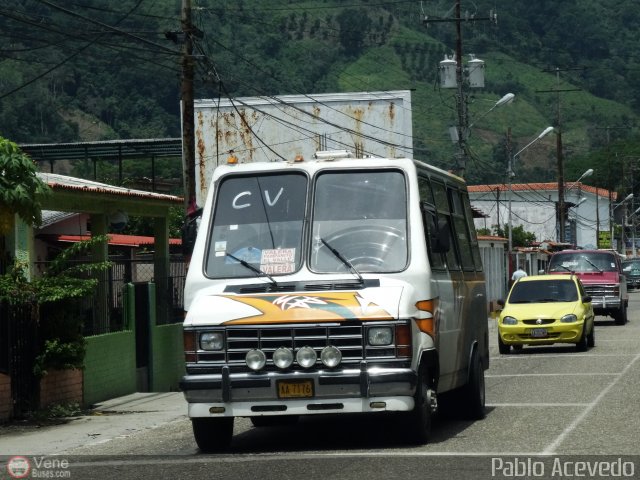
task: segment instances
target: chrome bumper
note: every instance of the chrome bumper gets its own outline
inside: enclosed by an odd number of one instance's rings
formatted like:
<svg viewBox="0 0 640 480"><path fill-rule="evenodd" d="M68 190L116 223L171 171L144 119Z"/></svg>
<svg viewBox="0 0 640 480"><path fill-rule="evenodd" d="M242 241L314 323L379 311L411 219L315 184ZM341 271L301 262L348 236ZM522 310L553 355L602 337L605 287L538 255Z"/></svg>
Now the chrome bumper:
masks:
<svg viewBox="0 0 640 480"><path fill-rule="evenodd" d="M185 375L180 382L180 387L189 403L222 403L249 402L262 403L267 402L271 404L275 402L306 401L312 402L347 399L365 399L375 397L392 397L401 396L412 397L415 393L417 374L409 368L381 368L369 366L363 361L359 369L345 369L337 371L291 372L277 372L230 374L228 367L223 367L222 375ZM278 399L277 382L285 380L312 380L314 389L312 398L296 399Z"/></svg>

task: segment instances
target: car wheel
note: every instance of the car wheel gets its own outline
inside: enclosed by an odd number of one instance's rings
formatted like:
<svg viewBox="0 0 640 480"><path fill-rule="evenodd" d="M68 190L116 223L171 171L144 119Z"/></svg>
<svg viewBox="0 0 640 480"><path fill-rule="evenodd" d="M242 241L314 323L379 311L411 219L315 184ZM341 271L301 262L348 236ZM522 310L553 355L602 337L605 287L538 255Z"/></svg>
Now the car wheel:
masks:
<svg viewBox="0 0 640 480"><path fill-rule="evenodd" d="M299 415L277 415L273 416L259 416L251 417L250 420L254 427L263 427L278 426L295 425L299 419Z"/></svg>
<svg viewBox="0 0 640 480"><path fill-rule="evenodd" d="M583 327L583 328L581 336L579 340L576 344L576 350L580 352L585 352L588 348L588 336L586 330L586 323Z"/></svg>
<svg viewBox="0 0 640 480"><path fill-rule="evenodd" d="M501 339L500 335L498 335L498 343L499 353L502 354L509 354L511 349L511 347L503 342Z"/></svg>
<svg viewBox="0 0 640 480"><path fill-rule="evenodd" d="M224 417L222 418L192 418L192 424L193 432L196 443L202 453L212 453L225 450L230 446L233 433L233 429L234 417Z"/></svg>
<svg viewBox="0 0 640 480"><path fill-rule="evenodd" d="M473 353L470 365L469 380L463 391L464 406L463 410L467 418L471 420L477 420L485 418L486 413L485 408L485 381L483 365L476 348Z"/></svg>
<svg viewBox="0 0 640 480"><path fill-rule="evenodd" d="M416 389L414 410L409 413L407 420L409 434L412 441L417 444L425 444L430 440L431 430L432 417L437 404L435 390L430 387L427 375L426 368L421 368Z"/></svg>
<svg viewBox="0 0 640 480"><path fill-rule="evenodd" d="M623 303L623 304L619 310L615 312L614 316L615 324L618 325L622 325L626 324L627 320L627 309L626 304Z"/></svg>
<svg viewBox="0 0 640 480"><path fill-rule="evenodd" d="M589 348L591 348L595 346L595 326L592 325L591 331L587 337L587 344Z"/></svg>

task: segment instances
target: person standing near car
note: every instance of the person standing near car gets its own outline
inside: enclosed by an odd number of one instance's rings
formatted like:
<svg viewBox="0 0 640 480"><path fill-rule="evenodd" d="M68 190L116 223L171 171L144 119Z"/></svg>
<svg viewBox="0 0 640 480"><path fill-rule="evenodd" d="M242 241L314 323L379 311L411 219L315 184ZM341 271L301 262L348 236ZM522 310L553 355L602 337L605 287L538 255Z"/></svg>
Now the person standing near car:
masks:
<svg viewBox="0 0 640 480"><path fill-rule="evenodd" d="M518 280L522 278L527 276L527 272L524 270L522 266L518 266L518 267L513 273L511 277L511 280L510 287Z"/></svg>

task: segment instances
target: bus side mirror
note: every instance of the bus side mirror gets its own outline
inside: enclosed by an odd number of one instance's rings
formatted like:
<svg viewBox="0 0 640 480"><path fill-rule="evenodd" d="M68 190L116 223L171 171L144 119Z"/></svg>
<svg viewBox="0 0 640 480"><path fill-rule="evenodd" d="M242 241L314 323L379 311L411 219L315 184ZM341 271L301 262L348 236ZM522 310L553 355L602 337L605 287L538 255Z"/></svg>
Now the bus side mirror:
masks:
<svg viewBox="0 0 640 480"><path fill-rule="evenodd" d="M202 209L199 209L192 214L185 217L184 222L181 228L182 246L182 254L190 257L193 252L198 231L200 220L202 213Z"/></svg>

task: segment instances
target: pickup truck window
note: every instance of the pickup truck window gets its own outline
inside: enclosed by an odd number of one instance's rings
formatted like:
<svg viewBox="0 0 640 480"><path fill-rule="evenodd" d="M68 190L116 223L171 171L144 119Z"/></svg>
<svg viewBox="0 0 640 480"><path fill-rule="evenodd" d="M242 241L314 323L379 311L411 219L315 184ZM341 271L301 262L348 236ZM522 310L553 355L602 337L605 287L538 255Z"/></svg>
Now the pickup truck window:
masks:
<svg viewBox="0 0 640 480"><path fill-rule="evenodd" d="M552 256L549 265L549 272L596 272L600 271L605 272L616 272L618 268L615 257L611 253L605 252L595 252L581 253L557 253Z"/></svg>

